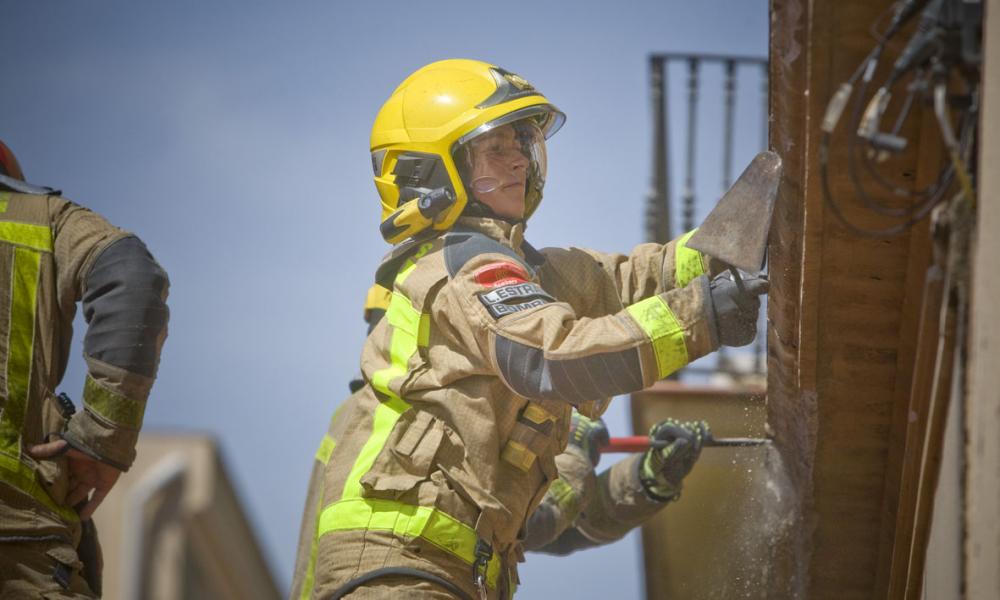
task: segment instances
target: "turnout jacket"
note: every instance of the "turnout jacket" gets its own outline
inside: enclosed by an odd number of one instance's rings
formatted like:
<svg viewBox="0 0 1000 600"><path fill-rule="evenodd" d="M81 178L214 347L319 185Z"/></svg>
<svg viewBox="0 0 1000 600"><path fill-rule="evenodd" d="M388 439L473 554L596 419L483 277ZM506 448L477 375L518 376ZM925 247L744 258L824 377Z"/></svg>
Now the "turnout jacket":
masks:
<svg viewBox="0 0 1000 600"><path fill-rule="evenodd" d="M572 407L593 418L601 414L612 396L641 389L719 346L710 303L706 258L678 242L639 245L630 255L606 254L573 248L535 250L523 241L523 226L494 219L463 217L445 234L402 244L384 260L375 278L392 293L386 313L368 336L360 364L365 383L343 410L321 451L324 465L322 491L306 505L316 516L308 569L293 595L322 597L349 580L384 566L411 566L440 575L474 592L469 570L484 542L489 548L486 572L491 594L516 582L513 566L522 557L518 532L558 475L555 457L565 449Z"/></svg>
<svg viewBox="0 0 1000 600"><path fill-rule="evenodd" d="M109 224L104 218L57 195L56 191L0 176L0 427L0 543L36 538L57 539L77 544L81 527L75 509L64 504L69 486L66 456L40 461L28 456L27 448L60 436L84 453L126 471L131 464L148 394L157 370L160 349L166 335L167 309L165 303L168 285L166 274L136 237ZM83 387L81 408L75 412L72 403L55 395L67 365L77 302L81 302L88 327L82 344L88 372Z"/></svg>

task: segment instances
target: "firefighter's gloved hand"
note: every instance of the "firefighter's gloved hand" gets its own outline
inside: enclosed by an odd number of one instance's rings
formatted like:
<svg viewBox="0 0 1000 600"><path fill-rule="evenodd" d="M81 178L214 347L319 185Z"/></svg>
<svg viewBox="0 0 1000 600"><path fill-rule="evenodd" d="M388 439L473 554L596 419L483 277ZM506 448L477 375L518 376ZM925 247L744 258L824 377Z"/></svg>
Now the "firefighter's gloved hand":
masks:
<svg viewBox="0 0 1000 600"><path fill-rule="evenodd" d="M711 281L710 290L717 333L720 345L737 347L750 344L755 339L757 321L760 305L759 295L767 293L770 283L762 277L743 277L745 291L741 292L736 283L732 279L728 272L720 275Z"/></svg>
<svg viewBox="0 0 1000 600"><path fill-rule="evenodd" d="M684 477L690 472L700 455L703 443L711 434L708 424L704 421L682 422L672 419L668 419L654 425L650 431L650 441L666 442L666 447L648 449L640 464L640 480L644 489L651 498L662 501L670 501L679 498Z"/></svg>
<svg viewBox="0 0 1000 600"><path fill-rule="evenodd" d="M592 465L596 466L600 459L600 448L609 443L610 439L608 430L602 419L592 420L574 411L572 415L571 427L569 437L569 445L577 447L584 455L588 457Z"/></svg>

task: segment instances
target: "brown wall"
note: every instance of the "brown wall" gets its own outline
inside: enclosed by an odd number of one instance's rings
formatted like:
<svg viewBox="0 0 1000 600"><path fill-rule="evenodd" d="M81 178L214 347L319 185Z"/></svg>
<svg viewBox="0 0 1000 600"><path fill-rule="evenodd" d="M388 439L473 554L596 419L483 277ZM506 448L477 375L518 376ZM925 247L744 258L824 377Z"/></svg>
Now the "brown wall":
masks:
<svg viewBox="0 0 1000 600"><path fill-rule="evenodd" d="M772 591L772 597L845 598L882 598L889 594L901 498L909 493L902 478L905 443L911 429L910 398L923 287L930 249L926 220L905 234L885 240L866 239L850 232L836 220L822 199L819 172L820 125L830 96L846 81L875 43L868 29L892 3L888 0L772 0L770 146L784 158L785 176L776 210L769 253L771 278L767 417L800 501L799 527L779 545L774 566L791 588ZM923 111L903 133L910 141L907 152L883 166L896 179L922 187L937 174L941 161L940 139L928 111ZM892 223L859 205L844 168L846 147L843 122L831 146L830 186L850 220L866 228L883 228ZM908 36L902 34L886 53L894 57ZM897 200L868 186L878 200L890 204Z"/></svg>

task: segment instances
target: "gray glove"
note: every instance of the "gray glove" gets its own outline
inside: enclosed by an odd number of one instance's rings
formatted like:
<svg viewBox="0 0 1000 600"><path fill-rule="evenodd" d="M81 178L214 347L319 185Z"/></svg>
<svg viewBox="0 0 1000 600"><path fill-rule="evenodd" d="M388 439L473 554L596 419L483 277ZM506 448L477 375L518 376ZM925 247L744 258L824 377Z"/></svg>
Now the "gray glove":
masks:
<svg viewBox="0 0 1000 600"><path fill-rule="evenodd" d="M728 272L720 275L711 281L710 288L717 333L721 345L737 347L750 344L755 338L758 313L760 308L759 295L767 293L770 283L762 277L747 277L742 280L746 291L742 293L736 283L731 278Z"/></svg>
<svg viewBox="0 0 1000 600"><path fill-rule="evenodd" d="M592 465L596 467L600 459L600 448L609 443L609 432L602 419L592 420L573 410L569 440L569 445L576 446L584 455L588 457Z"/></svg>
<svg viewBox="0 0 1000 600"><path fill-rule="evenodd" d="M668 419L653 425L649 435L651 441L667 442L666 447L648 449L640 464L640 481L648 496L656 500L663 501L676 500L680 495L683 480L691 470L698 459L704 442L712 434L706 421L680 422L674 419Z"/></svg>

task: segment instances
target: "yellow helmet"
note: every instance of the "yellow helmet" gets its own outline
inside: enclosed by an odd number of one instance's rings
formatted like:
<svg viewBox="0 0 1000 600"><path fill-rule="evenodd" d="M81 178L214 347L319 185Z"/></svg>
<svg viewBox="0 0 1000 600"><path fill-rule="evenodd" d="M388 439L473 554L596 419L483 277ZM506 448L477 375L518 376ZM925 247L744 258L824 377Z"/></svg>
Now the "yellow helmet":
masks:
<svg viewBox="0 0 1000 600"><path fill-rule="evenodd" d="M454 59L435 62L419 69L401 83L378 113L373 126L370 143L375 184L381 198L382 212L381 233L388 243L396 244L430 227L437 230L449 229L466 207L469 195L462 177L463 168L455 156L472 139L500 125L525 121L532 122L546 139L556 133L566 117L526 80L501 68L481 61ZM545 176L544 144L539 155L532 154L526 189L524 219L528 218L540 204Z"/></svg>

